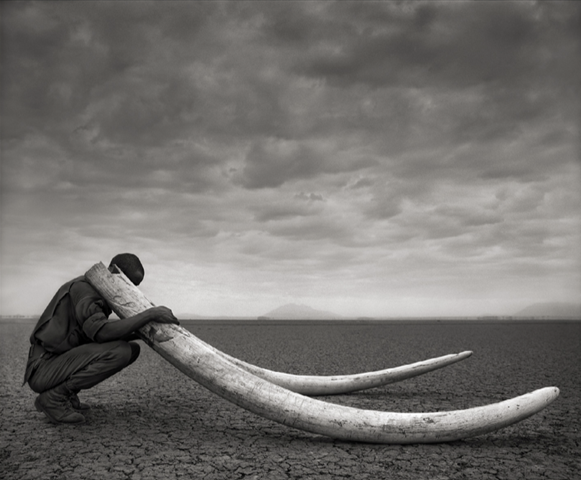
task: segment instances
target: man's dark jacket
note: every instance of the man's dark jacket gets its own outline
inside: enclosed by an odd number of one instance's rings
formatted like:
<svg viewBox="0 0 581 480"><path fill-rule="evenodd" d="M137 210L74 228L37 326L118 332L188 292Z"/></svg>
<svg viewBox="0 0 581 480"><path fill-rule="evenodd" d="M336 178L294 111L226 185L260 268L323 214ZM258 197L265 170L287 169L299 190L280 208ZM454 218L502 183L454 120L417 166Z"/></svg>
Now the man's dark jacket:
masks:
<svg viewBox="0 0 581 480"><path fill-rule="evenodd" d="M30 337L31 346L25 374L24 384L30 378L38 366L40 361L65 352L84 344L96 342L95 337L100 328L107 323L111 310L105 301L88 282L84 276L80 276L62 285L40 317Z"/></svg>

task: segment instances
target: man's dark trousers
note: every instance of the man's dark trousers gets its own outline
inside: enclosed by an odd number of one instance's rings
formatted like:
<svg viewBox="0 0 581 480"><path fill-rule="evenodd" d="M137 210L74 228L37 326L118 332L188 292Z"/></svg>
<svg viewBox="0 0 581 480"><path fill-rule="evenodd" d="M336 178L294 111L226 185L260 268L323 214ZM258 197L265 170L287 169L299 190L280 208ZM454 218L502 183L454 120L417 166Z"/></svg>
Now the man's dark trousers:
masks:
<svg viewBox="0 0 581 480"><path fill-rule="evenodd" d="M41 359L37 368L28 381L30 388L37 393L41 393L56 387L64 383L70 392L76 392L93 387L133 363L140 354L140 346L136 343L119 340L105 343L91 343L79 346L61 354Z"/></svg>

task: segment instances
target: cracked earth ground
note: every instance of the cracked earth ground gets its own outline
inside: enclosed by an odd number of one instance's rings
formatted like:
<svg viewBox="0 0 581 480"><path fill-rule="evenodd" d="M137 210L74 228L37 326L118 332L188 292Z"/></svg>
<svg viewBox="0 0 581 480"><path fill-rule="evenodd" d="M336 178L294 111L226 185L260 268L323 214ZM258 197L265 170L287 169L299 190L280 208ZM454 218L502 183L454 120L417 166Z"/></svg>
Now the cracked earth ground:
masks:
<svg viewBox="0 0 581 480"><path fill-rule="evenodd" d="M342 442L285 427L238 408L191 381L143 344L140 360L124 371L81 395L82 401L93 405L85 424L78 426L53 425L32 406L36 395L21 383L27 352L27 338L34 323L3 319L0 323L1 390L0 395L0 477L6 480L85 479L270 479L528 479L580 479L581 407L581 322L424 322L420 323L374 322L261 323L257 322L209 321L183 322L184 326L206 341L236 357L275 370L308 374L338 374L380 369L465 350L474 350L474 356L457 364L401 383L354 394L320 398L327 401L363 408L406 412L462 409L495 402L546 386L559 386L562 395L544 411L516 425L489 434L462 441L430 445L376 445Z"/></svg>

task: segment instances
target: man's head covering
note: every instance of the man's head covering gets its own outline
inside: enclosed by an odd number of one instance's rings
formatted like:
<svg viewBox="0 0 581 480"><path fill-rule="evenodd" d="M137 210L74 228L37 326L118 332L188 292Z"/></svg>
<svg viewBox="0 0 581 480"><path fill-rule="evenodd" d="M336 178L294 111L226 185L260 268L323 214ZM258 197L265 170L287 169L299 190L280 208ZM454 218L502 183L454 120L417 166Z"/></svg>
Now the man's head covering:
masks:
<svg viewBox="0 0 581 480"><path fill-rule="evenodd" d="M109 267L116 265L130 280L136 286L140 284L143 279L145 274L143 265L136 255L129 253L123 253L115 256L111 261Z"/></svg>

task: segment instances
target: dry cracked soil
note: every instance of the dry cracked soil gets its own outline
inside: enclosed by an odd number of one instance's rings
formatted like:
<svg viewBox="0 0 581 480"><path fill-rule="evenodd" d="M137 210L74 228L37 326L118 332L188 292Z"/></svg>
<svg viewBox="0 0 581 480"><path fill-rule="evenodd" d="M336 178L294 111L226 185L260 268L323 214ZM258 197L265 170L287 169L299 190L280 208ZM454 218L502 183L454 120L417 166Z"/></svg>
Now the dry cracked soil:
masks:
<svg viewBox="0 0 581 480"><path fill-rule="evenodd" d="M138 362L92 389L80 393L81 399L92 406L86 423L78 426L53 425L33 408L35 393L21 385L32 321L3 319L0 323L1 394L0 477L6 480L119 479L270 479L478 479L572 480L581 478L580 443L581 375L581 322L275 322L207 321L182 322L195 335L236 357L274 370L308 374L339 374L381 369L471 349L474 355L458 364L399 383L354 394L320 398L322 400L361 408L402 412L455 410L492 403L546 386L559 386L562 395L540 413L517 424L486 435L451 443L416 445L377 445L340 441L292 429L254 415L218 397L179 372L144 344Z"/></svg>

